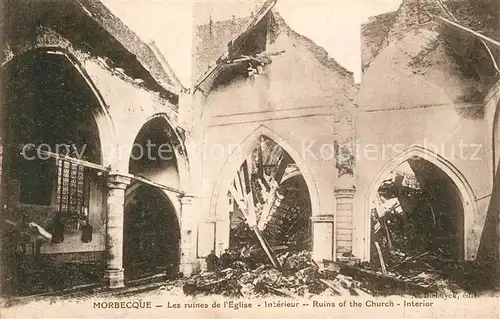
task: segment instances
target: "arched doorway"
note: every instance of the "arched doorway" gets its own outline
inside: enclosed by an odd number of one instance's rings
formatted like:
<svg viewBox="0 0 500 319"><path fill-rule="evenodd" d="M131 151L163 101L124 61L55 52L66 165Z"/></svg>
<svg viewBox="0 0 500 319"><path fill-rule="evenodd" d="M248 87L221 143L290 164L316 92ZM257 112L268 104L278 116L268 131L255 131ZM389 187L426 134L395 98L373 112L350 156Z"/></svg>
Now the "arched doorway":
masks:
<svg viewBox="0 0 500 319"><path fill-rule="evenodd" d="M125 276L129 279L151 274L161 273L165 272L169 276L176 276L179 270L180 254L180 233L179 224L174 208L164 193L156 188L146 185L138 185L128 192L124 212L124 262Z"/></svg>
<svg viewBox="0 0 500 319"><path fill-rule="evenodd" d="M302 171L289 153L278 143L266 134L258 134L253 142L248 144L249 149L240 149L241 161L234 159L238 166L235 170L227 171L217 201L216 214L220 220L229 220L226 226L219 224L217 231L217 239L221 247L216 247L218 252L222 253L222 247L230 247L239 250L255 249L264 252L263 246L267 245L276 252L282 249L299 251L304 250L312 251L312 233L311 228L312 202L310 192ZM225 237L229 241L224 243Z"/></svg>
<svg viewBox="0 0 500 319"><path fill-rule="evenodd" d="M391 256L399 255L416 256L423 253L435 254L446 259L461 260L467 258L466 240L467 228L474 204L470 197L467 186L453 170L451 165L445 162L436 155L418 147L414 147L393 160L378 176L374 183L368 196L367 209L370 221L368 229L369 247L367 244L368 254L373 262L378 263L381 251L386 262L391 263Z"/></svg>
<svg viewBox="0 0 500 319"><path fill-rule="evenodd" d="M164 191L157 187L142 184L138 182L133 182L126 191L124 247L124 261L125 275L127 279L135 278L156 273L166 273L171 276L178 275L180 260L180 224L176 210L171 198ZM129 161L129 172L134 175L139 176L156 183L176 189L180 188L180 179L178 158L179 142L175 133L167 121L161 117L155 117L144 124L135 139Z"/></svg>
<svg viewBox="0 0 500 319"><path fill-rule="evenodd" d="M100 127L97 120L103 116L104 110L100 99L75 64L74 60L61 52L39 49L15 57L1 69L3 102L0 123L2 150L1 188L2 202L2 219L18 222L23 219L36 223L52 234L51 242L34 248L40 255L96 251L104 250L104 181L101 173L59 155L64 155L95 164L102 164ZM24 279L17 279L18 293L30 293L33 287L56 288L85 283L61 279L52 269L61 266L64 270L66 265L50 263L39 264L40 259L28 274L21 275L30 282L23 286ZM96 254L91 267L100 267L100 256ZM85 281L90 278L85 275L73 277ZM40 278L39 282L33 284L33 278Z"/></svg>

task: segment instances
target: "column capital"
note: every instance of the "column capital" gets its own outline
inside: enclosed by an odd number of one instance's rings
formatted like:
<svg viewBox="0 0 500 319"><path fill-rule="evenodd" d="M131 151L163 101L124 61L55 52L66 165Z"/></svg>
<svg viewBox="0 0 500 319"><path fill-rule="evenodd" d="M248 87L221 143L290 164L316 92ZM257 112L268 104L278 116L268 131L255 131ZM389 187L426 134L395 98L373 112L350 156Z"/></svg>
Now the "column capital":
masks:
<svg viewBox="0 0 500 319"><path fill-rule="evenodd" d="M356 191L355 187L351 187L353 188L335 188L334 192L337 199L338 198L348 198L352 199L353 198Z"/></svg>
<svg viewBox="0 0 500 319"><path fill-rule="evenodd" d="M113 189L124 189L130 184L132 179L132 175L124 173L117 173L113 172L108 174L107 180L107 184L108 188Z"/></svg>
<svg viewBox="0 0 500 319"><path fill-rule="evenodd" d="M326 214L322 215L312 216L311 219L312 222L329 222L333 223L334 221L334 215L332 214Z"/></svg>

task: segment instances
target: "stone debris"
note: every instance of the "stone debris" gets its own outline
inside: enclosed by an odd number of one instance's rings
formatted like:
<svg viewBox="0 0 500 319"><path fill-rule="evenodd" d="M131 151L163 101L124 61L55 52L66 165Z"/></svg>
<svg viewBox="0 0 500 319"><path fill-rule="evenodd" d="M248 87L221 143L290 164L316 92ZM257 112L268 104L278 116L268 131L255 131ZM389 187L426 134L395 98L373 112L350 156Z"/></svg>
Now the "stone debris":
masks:
<svg viewBox="0 0 500 319"><path fill-rule="evenodd" d="M248 258L244 260L236 260L231 264L231 268L219 269L213 272L205 272L187 279L183 286L183 290L186 295L219 295L235 297L252 298L271 296L276 296L292 298L310 298L314 296L336 296L340 295L361 296L380 296L397 294L412 295L420 295L432 293L449 294L465 293L465 290L447 276L444 271L433 268L430 264L433 258L438 258L426 253L419 256L401 256L405 262L391 266L387 274L383 274L380 270L374 271L368 263L359 263L350 259L335 262L324 260L321 267L311 260L310 251L285 251L277 254L277 258L282 266L278 269L274 268L269 262L263 263L254 262L248 264ZM417 262L422 259L422 263Z"/></svg>
<svg viewBox="0 0 500 319"><path fill-rule="evenodd" d="M206 295L219 294L227 296L251 298L268 296L272 295L284 297L298 298L309 297L316 295L336 295L347 294L358 295L371 293L362 289L362 283L354 279L330 270L321 270L311 259L310 252L306 251L292 252L288 251L276 255L282 266L279 270L266 263L261 263L251 270L246 263L240 260L234 262L232 268L225 269L210 273L202 273L189 279L183 286L184 293L188 295Z"/></svg>

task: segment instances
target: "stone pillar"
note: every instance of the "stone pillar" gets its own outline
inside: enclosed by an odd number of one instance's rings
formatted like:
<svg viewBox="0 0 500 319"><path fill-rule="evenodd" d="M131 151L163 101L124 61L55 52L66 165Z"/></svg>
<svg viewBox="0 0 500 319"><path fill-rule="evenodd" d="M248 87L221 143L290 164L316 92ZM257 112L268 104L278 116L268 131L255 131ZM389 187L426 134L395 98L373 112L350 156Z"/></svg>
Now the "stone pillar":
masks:
<svg viewBox="0 0 500 319"><path fill-rule="evenodd" d="M326 215L312 216L311 220L313 224L312 228L313 236L313 252L312 257L316 262L321 262L325 259L329 260L333 260L334 252L334 214L324 214Z"/></svg>
<svg viewBox="0 0 500 319"><path fill-rule="evenodd" d="M215 253L219 256L229 247L230 241L230 217L232 213L233 209L233 200L227 196L220 196L223 198L219 202L217 206L219 209L217 210L215 223L216 222L215 228L216 232L215 236L216 238Z"/></svg>
<svg viewBox="0 0 500 319"><path fill-rule="evenodd" d="M104 277L106 282L110 288L119 288L124 287L123 251L123 237L125 189L129 185L131 180L129 176L117 174L109 174L107 184L108 189L107 206L106 233L106 268Z"/></svg>
<svg viewBox="0 0 500 319"><path fill-rule="evenodd" d="M216 228L217 224L215 218L207 218L197 223L197 243L196 256L197 260L199 260L201 268L205 270L205 258L212 250L215 251L216 249Z"/></svg>
<svg viewBox="0 0 500 319"><path fill-rule="evenodd" d="M230 235L230 222L229 218L224 218L226 219L218 219L217 218L215 227L216 231L216 242L215 253L219 256L229 247Z"/></svg>
<svg viewBox="0 0 500 319"><path fill-rule="evenodd" d="M190 277L194 271L194 265L196 262L196 229L197 203L199 202L198 198L191 195L184 195L179 197L181 205L181 222L180 220L181 235L180 252L181 250L180 272L186 277Z"/></svg>
<svg viewBox="0 0 500 319"><path fill-rule="evenodd" d="M341 257L345 254L351 256L353 251L353 200L355 192L354 186L351 188L335 188L336 204L336 216L335 239L336 252L337 258Z"/></svg>

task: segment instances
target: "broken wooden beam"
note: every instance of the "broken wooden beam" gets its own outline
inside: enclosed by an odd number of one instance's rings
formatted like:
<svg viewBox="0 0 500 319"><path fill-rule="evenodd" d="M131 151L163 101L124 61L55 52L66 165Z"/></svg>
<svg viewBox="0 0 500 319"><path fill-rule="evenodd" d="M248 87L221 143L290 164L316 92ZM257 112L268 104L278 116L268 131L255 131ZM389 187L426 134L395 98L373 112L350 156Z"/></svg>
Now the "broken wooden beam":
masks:
<svg viewBox="0 0 500 319"><path fill-rule="evenodd" d="M271 248L269 244L262 234L258 227L256 223L255 218L251 219L248 202L244 200L243 196L236 188L234 184L233 187L230 191L231 196L235 198L236 203L247 220L248 226L252 229L259 241L259 242L269 258L273 266L278 269L282 267L281 266L274 252Z"/></svg>
<svg viewBox="0 0 500 319"><path fill-rule="evenodd" d="M132 174L131 179L135 180L138 182L162 189L181 195L185 195L186 194L184 191L165 185L155 182L152 181L144 177L140 176L133 175Z"/></svg>
<svg viewBox="0 0 500 319"><path fill-rule="evenodd" d="M385 262L382 253L379 243L375 241L375 244L374 242L377 251L380 262L382 272L385 276L387 273Z"/></svg>
<svg viewBox="0 0 500 319"><path fill-rule="evenodd" d="M388 246L389 250L392 250L393 246L390 232L389 228L387 224L387 219L384 217L381 221L382 226L384 229L386 233L387 243L388 241Z"/></svg>
<svg viewBox="0 0 500 319"><path fill-rule="evenodd" d="M270 284L263 283L264 287L270 291L276 294L281 296L286 297L297 299L300 298L300 297L284 289L276 288L269 285Z"/></svg>
<svg viewBox="0 0 500 319"><path fill-rule="evenodd" d="M319 279L320 281L328 287L330 288L340 295L351 295L350 291L347 289L346 289L332 280L323 279Z"/></svg>
<svg viewBox="0 0 500 319"><path fill-rule="evenodd" d="M264 250L268 256L274 268L280 269L281 267L280 263L277 258L273 250L271 249L269 244L256 225L250 227L255 233Z"/></svg>
<svg viewBox="0 0 500 319"><path fill-rule="evenodd" d="M79 165L102 172L107 173L111 173L110 167L108 167L90 162L65 155L41 150L37 150L41 155L48 156L60 160L66 161L74 164ZM142 176L133 175L126 173L121 173L128 176L132 179L138 182L152 186L172 192L182 195L185 195L185 192L176 188L161 184L150 180Z"/></svg>
<svg viewBox="0 0 500 319"><path fill-rule="evenodd" d="M390 267L389 270L393 270L396 269L409 262L415 261L429 254L431 252L426 252L417 256L413 256L408 258L401 262L395 265Z"/></svg>
<svg viewBox="0 0 500 319"><path fill-rule="evenodd" d="M423 293L432 292L432 289L429 287L425 287L421 285L408 281L388 275L386 275L369 270L341 263L340 272L345 275L357 278L361 280L370 280L370 281L383 283L392 286L393 288L400 289L406 291L410 291L414 293Z"/></svg>
<svg viewBox="0 0 500 319"><path fill-rule="evenodd" d="M372 295L368 293L363 290L363 289L355 287L351 287L352 290L359 296L370 296Z"/></svg>

